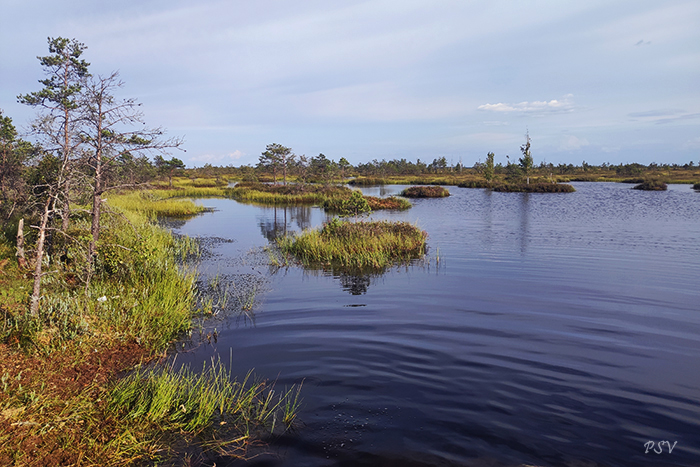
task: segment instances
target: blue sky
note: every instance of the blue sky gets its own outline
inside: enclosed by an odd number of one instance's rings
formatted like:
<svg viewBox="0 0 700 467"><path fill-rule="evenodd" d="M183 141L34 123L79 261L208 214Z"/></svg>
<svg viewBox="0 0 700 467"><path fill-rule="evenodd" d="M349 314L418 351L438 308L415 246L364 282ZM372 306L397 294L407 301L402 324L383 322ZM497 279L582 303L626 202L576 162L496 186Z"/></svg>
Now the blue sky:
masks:
<svg viewBox="0 0 700 467"><path fill-rule="evenodd" d="M84 55L94 75L119 71L124 84L123 95L141 101L147 124L166 128L169 136L184 136L186 153L173 152L189 166L255 164L268 143L280 143L310 157L322 153L335 160L344 157L352 163L398 158L427 161L440 157L469 166L493 150L497 162L505 162L506 153L515 158L529 130L535 162L571 163L700 162L700 1L584 1L350 0L344 1L218 0L181 1L3 0L0 18L0 108L22 129L34 115L34 109L18 104L15 96L40 89L41 69L36 56L48 54L47 37L76 38L88 47Z"/></svg>

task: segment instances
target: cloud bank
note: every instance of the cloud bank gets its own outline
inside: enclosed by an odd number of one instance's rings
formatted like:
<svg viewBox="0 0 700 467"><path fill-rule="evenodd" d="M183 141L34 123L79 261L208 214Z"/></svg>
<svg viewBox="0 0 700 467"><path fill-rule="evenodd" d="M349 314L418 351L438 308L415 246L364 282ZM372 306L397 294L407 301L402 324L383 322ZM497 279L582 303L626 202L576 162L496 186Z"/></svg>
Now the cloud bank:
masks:
<svg viewBox="0 0 700 467"><path fill-rule="evenodd" d="M569 94L560 100L555 99L548 101L537 101L529 102L525 101L517 104L501 103L493 104L487 103L477 107L478 110L497 112L537 114L551 113L572 112L574 109L574 104L572 99L573 95Z"/></svg>

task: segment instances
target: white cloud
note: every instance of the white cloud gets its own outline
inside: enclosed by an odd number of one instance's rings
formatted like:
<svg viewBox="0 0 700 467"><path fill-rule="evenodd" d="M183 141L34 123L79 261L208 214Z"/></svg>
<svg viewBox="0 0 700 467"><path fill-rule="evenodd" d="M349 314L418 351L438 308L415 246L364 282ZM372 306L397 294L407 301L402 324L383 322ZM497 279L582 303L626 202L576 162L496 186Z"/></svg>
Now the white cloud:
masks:
<svg viewBox="0 0 700 467"><path fill-rule="evenodd" d="M590 144L585 138L579 138L572 135L567 135L561 142L559 149L565 151L572 151L579 150L584 147Z"/></svg>
<svg viewBox="0 0 700 467"><path fill-rule="evenodd" d="M527 101L515 104L503 103L491 104L489 103L481 105L476 109L480 110L499 112L514 112L518 113L539 114L550 113L571 112L575 109L572 99L573 95L568 94L561 100L539 101L527 102Z"/></svg>

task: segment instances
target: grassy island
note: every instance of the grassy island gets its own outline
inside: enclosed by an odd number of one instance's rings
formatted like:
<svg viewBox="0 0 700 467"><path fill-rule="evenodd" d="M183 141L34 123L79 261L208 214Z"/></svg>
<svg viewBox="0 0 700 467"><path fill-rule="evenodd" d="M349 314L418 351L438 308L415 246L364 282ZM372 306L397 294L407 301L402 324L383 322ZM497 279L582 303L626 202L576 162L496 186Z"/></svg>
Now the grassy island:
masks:
<svg viewBox="0 0 700 467"><path fill-rule="evenodd" d="M278 185L276 184L268 184L257 182L238 182L234 188L228 188L224 190L225 195L238 201L245 201L266 204L321 204L329 198L344 197L350 196L351 190L347 187L331 185L297 184Z"/></svg>
<svg viewBox="0 0 700 467"><path fill-rule="evenodd" d="M309 230L295 236L287 236L277 242L283 253L294 255L305 266L316 266L337 265L354 268L382 268L417 258L425 253L427 233L407 222L371 221L362 221L356 222L342 221L337 218L323 226L320 230Z"/></svg>
<svg viewBox="0 0 700 467"><path fill-rule="evenodd" d="M636 190L651 191L666 191L668 187L666 183L660 180L645 180L632 188Z"/></svg>
<svg viewBox="0 0 700 467"><path fill-rule="evenodd" d="M399 195L409 198L436 198L447 197L450 195L448 190L440 186L413 186L403 190Z"/></svg>

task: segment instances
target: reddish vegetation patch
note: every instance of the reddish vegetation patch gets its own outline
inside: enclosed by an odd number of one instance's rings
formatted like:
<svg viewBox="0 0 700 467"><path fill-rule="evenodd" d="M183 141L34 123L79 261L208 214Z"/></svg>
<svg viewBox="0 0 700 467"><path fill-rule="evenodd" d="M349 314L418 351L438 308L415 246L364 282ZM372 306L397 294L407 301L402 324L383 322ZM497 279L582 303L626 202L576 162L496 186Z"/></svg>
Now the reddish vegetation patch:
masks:
<svg viewBox="0 0 700 467"><path fill-rule="evenodd" d="M134 343L118 343L108 347L80 353L79 355L56 352L48 356L27 354L0 343L0 376L4 376L5 385L0 386L0 465L19 465L34 466L91 464L95 463L82 458L89 449L85 444L92 444L84 437L89 425L104 433L109 433L112 421L99 418L105 415L93 410L88 414L80 411L82 398L95 401L103 397L110 383L122 372L149 358L149 351Z"/></svg>
<svg viewBox="0 0 700 467"><path fill-rule="evenodd" d="M381 198L370 196L364 196L365 200L367 201L369 205L372 210L400 210L407 209L411 206L406 201L395 197Z"/></svg>

